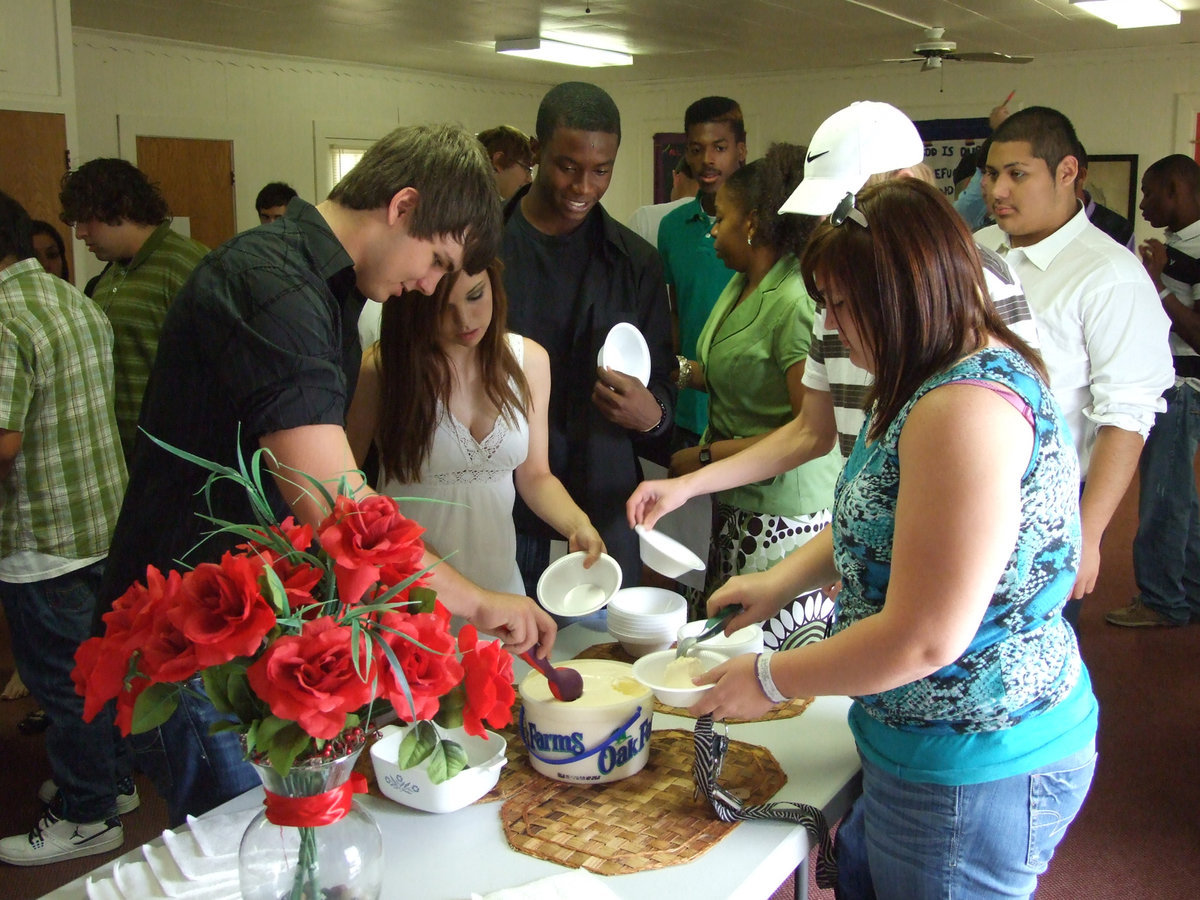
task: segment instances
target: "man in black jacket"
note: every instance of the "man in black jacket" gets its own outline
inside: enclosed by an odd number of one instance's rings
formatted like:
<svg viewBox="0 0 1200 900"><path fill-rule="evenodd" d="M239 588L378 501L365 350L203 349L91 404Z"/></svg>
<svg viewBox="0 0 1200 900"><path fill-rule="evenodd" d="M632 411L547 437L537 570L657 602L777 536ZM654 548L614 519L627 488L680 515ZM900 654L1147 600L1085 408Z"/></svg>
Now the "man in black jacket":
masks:
<svg viewBox="0 0 1200 900"><path fill-rule="evenodd" d="M502 245L510 329L538 341L550 352L552 385L549 415L549 455L551 468L600 531L609 552L621 565L625 587L638 583L641 563L636 536L628 527L623 504L641 479L639 462L672 427L675 390L669 377L674 366L668 308L661 263L653 247L605 213L600 202L609 185L620 140L620 115L610 95L594 85L571 81L551 88L539 106L534 147L538 168L534 182L511 202ZM648 385L613 369L597 369L597 355L611 327L623 321L639 327L650 349L652 367ZM531 595L548 561L552 533L519 501L514 514L518 535L518 562Z"/></svg>

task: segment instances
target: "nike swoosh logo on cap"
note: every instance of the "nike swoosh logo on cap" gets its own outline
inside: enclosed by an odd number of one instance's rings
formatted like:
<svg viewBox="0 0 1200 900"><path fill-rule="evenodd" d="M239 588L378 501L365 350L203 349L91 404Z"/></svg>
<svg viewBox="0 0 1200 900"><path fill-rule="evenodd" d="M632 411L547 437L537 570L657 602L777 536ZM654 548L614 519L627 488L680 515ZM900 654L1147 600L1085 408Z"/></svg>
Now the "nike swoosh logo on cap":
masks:
<svg viewBox="0 0 1200 900"><path fill-rule="evenodd" d="M812 161L825 155L831 152L827 150L819 153L813 154L809 154L807 157L807 162L811 163Z"/></svg>

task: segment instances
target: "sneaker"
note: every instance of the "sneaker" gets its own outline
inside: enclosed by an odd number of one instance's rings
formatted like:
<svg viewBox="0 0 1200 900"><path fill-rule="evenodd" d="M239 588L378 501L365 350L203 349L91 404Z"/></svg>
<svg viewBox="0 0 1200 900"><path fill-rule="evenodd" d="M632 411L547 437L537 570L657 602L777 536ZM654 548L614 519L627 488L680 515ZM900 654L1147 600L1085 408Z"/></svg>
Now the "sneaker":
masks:
<svg viewBox="0 0 1200 900"><path fill-rule="evenodd" d="M1128 606L1108 612L1105 616L1105 620L1110 624L1123 627L1174 627L1175 623L1165 616L1145 605L1140 596L1134 598Z"/></svg>
<svg viewBox="0 0 1200 900"><path fill-rule="evenodd" d="M106 853L120 848L124 840L123 829L119 818L115 816L104 821L83 824L57 818L48 808L28 835L17 835L0 839L0 861L19 866L35 866L92 855Z"/></svg>
<svg viewBox="0 0 1200 900"><path fill-rule="evenodd" d="M140 800L136 786L130 776L117 781L116 792L116 809L117 815L124 815L132 812L139 808ZM40 802L48 806L55 804L59 800L60 794L59 789L56 783L51 779L43 782L38 789L37 796Z"/></svg>

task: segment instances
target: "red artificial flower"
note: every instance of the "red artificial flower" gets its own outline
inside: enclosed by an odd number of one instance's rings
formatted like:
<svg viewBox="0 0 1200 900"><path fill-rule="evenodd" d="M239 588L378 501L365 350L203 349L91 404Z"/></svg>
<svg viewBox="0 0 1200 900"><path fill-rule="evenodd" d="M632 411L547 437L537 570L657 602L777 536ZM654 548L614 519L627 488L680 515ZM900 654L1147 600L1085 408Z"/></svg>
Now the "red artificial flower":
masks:
<svg viewBox="0 0 1200 900"><path fill-rule="evenodd" d="M263 655L248 668L247 676L254 693L280 718L295 721L312 737L327 740L336 737L345 725L346 716L372 699L372 674L364 670L371 660L366 650L365 635L359 634L358 658L363 674L356 671L352 656L352 632L350 627L337 625L333 619L327 616L304 623L301 634L280 637L269 646Z"/></svg>
<svg viewBox="0 0 1200 900"><path fill-rule="evenodd" d="M264 535L262 540L249 542L238 545L236 549L259 554L272 560L280 557L273 547L266 542L266 533L283 536L295 551L309 551L313 541L313 529L311 525L299 525L293 516L288 516L280 524L257 529L259 533Z"/></svg>
<svg viewBox="0 0 1200 900"><path fill-rule="evenodd" d="M408 567L409 574L419 570L424 547L420 539L423 529L415 522L403 516L392 498L375 494L361 500L339 495L336 499L334 509L319 527L320 544L333 560L340 601L347 605L357 604L369 588L378 580L380 568L385 565L401 568Z"/></svg>
<svg viewBox="0 0 1200 900"><path fill-rule="evenodd" d="M413 707L409 703L398 676L381 651L378 657L381 691L392 704L400 717L407 721L430 720L438 711L440 698L454 688L462 680L463 668L457 659L455 642L449 628L450 614L439 602L432 613L387 612L381 616L379 634L392 650L399 662L413 700Z"/></svg>
<svg viewBox="0 0 1200 900"><path fill-rule="evenodd" d="M167 613L186 638L194 644L196 660L201 668L222 664L239 656L251 656L259 650L263 639L276 625L276 613L263 595L259 582L263 564L260 560L226 553L218 564L202 563L183 577L179 601Z"/></svg>
<svg viewBox="0 0 1200 900"><path fill-rule="evenodd" d="M113 652L111 646L106 646L106 638L92 637L82 643L77 649L74 657L75 666L71 674L77 693L84 697L83 720L91 722L107 702L117 697L124 687L125 675L128 667L129 655Z"/></svg>
<svg viewBox="0 0 1200 900"><path fill-rule="evenodd" d="M504 650L499 640L483 643L478 642L478 634L475 626L467 625L461 629L458 639L459 648L463 651L462 659L466 700L463 710L463 724L467 734L485 737L485 722L496 728L508 725L512 720L512 708L515 698L512 675L512 656Z"/></svg>

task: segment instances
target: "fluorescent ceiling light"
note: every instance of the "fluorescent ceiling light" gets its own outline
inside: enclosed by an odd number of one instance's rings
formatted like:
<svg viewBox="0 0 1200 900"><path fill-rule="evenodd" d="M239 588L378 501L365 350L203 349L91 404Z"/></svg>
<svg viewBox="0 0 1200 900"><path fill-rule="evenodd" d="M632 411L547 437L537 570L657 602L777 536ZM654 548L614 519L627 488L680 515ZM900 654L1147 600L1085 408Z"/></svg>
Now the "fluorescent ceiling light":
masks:
<svg viewBox="0 0 1200 900"><path fill-rule="evenodd" d="M508 40L497 40L495 44L495 52L570 65L588 67L619 66L632 64L633 56L627 53L552 40L542 37L534 37Z"/></svg>
<svg viewBox="0 0 1200 900"><path fill-rule="evenodd" d="M1161 0L1071 0L1072 4L1089 13L1113 24L1120 29L1180 24L1181 13Z"/></svg>

